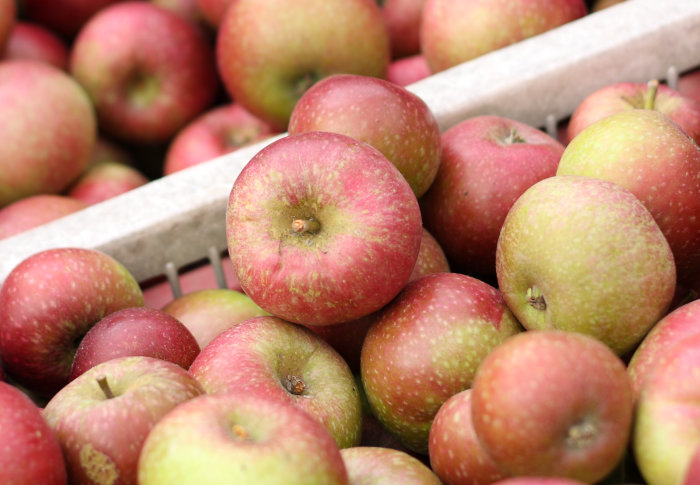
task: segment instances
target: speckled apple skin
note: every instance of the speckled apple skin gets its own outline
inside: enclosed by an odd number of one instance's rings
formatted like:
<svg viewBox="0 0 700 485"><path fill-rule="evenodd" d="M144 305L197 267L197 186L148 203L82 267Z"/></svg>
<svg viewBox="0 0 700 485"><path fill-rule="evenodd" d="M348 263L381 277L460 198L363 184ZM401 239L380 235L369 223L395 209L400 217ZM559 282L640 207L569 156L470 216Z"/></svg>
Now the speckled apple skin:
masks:
<svg viewBox="0 0 700 485"><path fill-rule="evenodd" d="M422 224L418 202L409 185L397 169L375 148L344 135L325 132L308 132L282 138L265 147L249 161L236 180L231 191L226 216L226 227L230 257L242 289L262 308L277 317L298 323L322 325L354 320L377 310L394 298L408 281L415 265L420 247ZM297 234L291 230L291 221L297 218L314 218L320 225L320 232Z"/></svg>
<svg viewBox="0 0 700 485"><path fill-rule="evenodd" d="M669 245L649 212L631 192L619 185L600 179L578 176L554 176L535 184L517 200L506 218L498 242L496 258L496 267L499 286L509 307L524 327L530 330L559 329L580 332L598 338L620 355L632 350L655 323L665 315L674 295L676 280L675 266ZM528 303L528 289L539 291L545 302L545 308L541 309Z"/></svg>
<svg viewBox="0 0 700 485"><path fill-rule="evenodd" d="M392 485L396 484L409 485L443 485L436 474L427 466L417 458L404 451L376 446L357 446L341 450L341 455L349 476L350 484Z"/></svg>
<svg viewBox="0 0 700 485"><path fill-rule="evenodd" d="M581 132L565 149L557 169L557 175L578 175L596 177L620 184L637 196L651 213L670 245L674 255L679 281L686 284L696 281L700 273L700 181L700 150L694 141L664 114L658 111L637 109L618 113L594 123Z"/></svg>
<svg viewBox="0 0 700 485"><path fill-rule="evenodd" d="M612 471L619 462L627 447L632 427L633 397L630 380L623 361L608 347L593 337L573 332L549 330L523 332L500 345L482 363L472 385L472 417L474 429L481 444L497 466L512 476L557 476L595 483Z"/></svg>
<svg viewBox="0 0 700 485"><path fill-rule="evenodd" d="M364 388L373 414L411 451L428 454L429 428L440 406L451 396L470 387L476 370L486 355L496 346L522 330L519 324L507 308L500 292L488 284L466 275L454 273L438 273L425 276L408 284L398 297L378 313L364 340L361 356L361 375Z"/></svg>
<svg viewBox="0 0 700 485"><path fill-rule="evenodd" d="M0 209L0 240L49 222L85 208L87 204L82 201L69 196L56 194L38 194L20 199Z"/></svg>

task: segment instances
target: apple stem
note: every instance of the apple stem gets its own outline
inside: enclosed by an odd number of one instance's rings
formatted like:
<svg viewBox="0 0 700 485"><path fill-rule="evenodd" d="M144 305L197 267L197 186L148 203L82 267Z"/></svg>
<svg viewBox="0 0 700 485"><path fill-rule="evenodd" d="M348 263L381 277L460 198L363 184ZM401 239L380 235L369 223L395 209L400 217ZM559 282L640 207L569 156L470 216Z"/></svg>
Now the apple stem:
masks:
<svg viewBox="0 0 700 485"><path fill-rule="evenodd" d="M317 220L313 219L294 219L292 222L292 229L296 234L309 233L314 234L320 231L320 224Z"/></svg>
<svg viewBox="0 0 700 485"><path fill-rule="evenodd" d="M527 303L536 309L541 311L545 310L547 306L544 297L538 287L533 286L527 289L526 296Z"/></svg>
<svg viewBox="0 0 700 485"><path fill-rule="evenodd" d="M302 395L306 389L306 385L301 377L294 375L287 375L282 383L287 391L294 395Z"/></svg>
<svg viewBox="0 0 700 485"><path fill-rule="evenodd" d="M650 109L648 110L654 109L656 97L657 95L659 84L658 80L650 80L647 84L648 90L645 97L644 109Z"/></svg>
<svg viewBox="0 0 700 485"><path fill-rule="evenodd" d="M515 129L516 128L511 128L511 129L507 137L505 138L504 143L509 145L519 143L525 143L525 141L518 133Z"/></svg>
<svg viewBox="0 0 700 485"><path fill-rule="evenodd" d="M232 429L233 434L238 438L242 440L245 440L249 438L249 434L247 430L242 426L238 424L234 424L231 429Z"/></svg>
<svg viewBox="0 0 700 485"><path fill-rule="evenodd" d="M100 387L107 399L110 399L115 397L108 384L106 376L102 375L101 375L96 378L96 379Z"/></svg>

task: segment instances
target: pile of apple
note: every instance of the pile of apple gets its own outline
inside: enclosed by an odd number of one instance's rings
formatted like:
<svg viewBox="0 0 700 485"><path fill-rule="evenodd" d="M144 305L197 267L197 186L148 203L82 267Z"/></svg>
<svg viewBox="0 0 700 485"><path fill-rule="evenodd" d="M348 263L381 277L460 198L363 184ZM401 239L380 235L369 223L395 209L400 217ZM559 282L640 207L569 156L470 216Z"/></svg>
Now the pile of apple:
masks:
<svg viewBox="0 0 700 485"><path fill-rule="evenodd" d="M132 161L114 162L123 147L168 146L162 176L272 134L288 132L256 153L233 182L224 223L236 289L194 289L161 305L149 303L143 285L118 261L106 253L75 247L38 251L15 267L0 288L0 484L357 484L362 483L543 485L700 483L700 203L700 102L658 82L612 84L583 99L556 140L537 127L487 114L467 119L442 132L428 106L398 80L428 75L506 44L462 42L463 50L445 49L469 30L467 0L388 1L380 7L372 0L233 0L60 2L0 0L0 46L24 17L47 39L42 60L27 60L28 53L9 42L0 64L0 103L13 121L0 131L0 238L60 216L62 200L80 201L73 211L128 189L97 194L86 186L101 171L139 174ZM530 2L529 7L550 6L548 24L522 14L511 43L604 7L571 0ZM423 70L392 78L397 61L419 60ZM206 144L212 129L234 133L228 146ZM46 202L14 213L7 210L39 197ZM63 65L50 65L48 53L60 53L63 39ZM396 25L413 10L413 27ZM82 191L95 197L91 202L74 196Z"/></svg>

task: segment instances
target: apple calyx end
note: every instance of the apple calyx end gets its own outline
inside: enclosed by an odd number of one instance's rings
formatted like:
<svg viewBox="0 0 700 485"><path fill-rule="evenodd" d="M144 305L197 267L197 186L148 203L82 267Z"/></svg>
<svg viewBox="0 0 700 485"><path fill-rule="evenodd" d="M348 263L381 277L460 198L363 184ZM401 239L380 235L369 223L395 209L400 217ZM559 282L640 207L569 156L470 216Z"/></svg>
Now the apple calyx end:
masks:
<svg viewBox="0 0 700 485"><path fill-rule="evenodd" d="M321 227L319 222L311 217L307 219L294 219L292 222L292 231L297 234L305 234L303 233L315 234L319 232Z"/></svg>
<svg viewBox="0 0 700 485"><path fill-rule="evenodd" d="M248 440L250 436L247 430L242 425L238 424L234 424L231 428L231 430L233 434L237 439L244 440Z"/></svg>
<svg viewBox="0 0 700 485"><path fill-rule="evenodd" d="M111 399L115 397L108 383L105 375L100 375L96 377L97 383L107 399Z"/></svg>
<svg viewBox="0 0 700 485"><path fill-rule="evenodd" d="M585 419L578 423L577 423L570 428L565 439L566 445L571 448L581 449L587 447L595 438L598 430L594 423L589 419Z"/></svg>
<svg viewBox="0 0 700 485"><path fill-rule="evenodd" d="M650 110L654 109L657 93L658 93L659 81L655 79L648 81L647 86L648 89L645 95L644 102L644 109L650 109Z"/></svg>
<svg viewBox="0 0 700 485"><path fill-rule="evenodd" d="M526 300L528 304L537 310L544 311L547 307L546 301L541 291L536 286L532 286L527 289L526 296Z"/></svg>
<svg viewBox="0 0 700 485"><path fill-rule="evenodd" d="M298 376L294 375L286 375L282 382L284 387L290 394L295 395L303 395L306 390L306 385L302 378Z"/></svg>

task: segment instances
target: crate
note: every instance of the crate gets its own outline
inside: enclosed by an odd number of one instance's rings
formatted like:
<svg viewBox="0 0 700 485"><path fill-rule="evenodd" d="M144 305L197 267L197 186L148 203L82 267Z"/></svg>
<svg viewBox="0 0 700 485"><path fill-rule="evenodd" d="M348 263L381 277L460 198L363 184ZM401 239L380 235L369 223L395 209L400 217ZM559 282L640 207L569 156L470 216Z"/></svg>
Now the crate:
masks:
<svg viewBox="0 0 700 485"><path fill-rule="evenodd" d="M700 65L700 0L628 0L622 3L426 78L408 87L429 105L443 131L471 116L489 114L505 116L555 132L558 121L565 120L584 97L602 86L620 81L644 82L653 78L664 80L673 86L681 74ZM218 259L226 252L225 212L229 194L235 179L249 159L262 148L282 135L159 179L119 196L18 235L0 241L0 285L17 264L35 252L56 247L81 247L101 250L115 257L129 269L138 281L147 281L166 274L176 288L179 269L201 261L213 260L219 284L224 287L225 281Z"/></svg>

